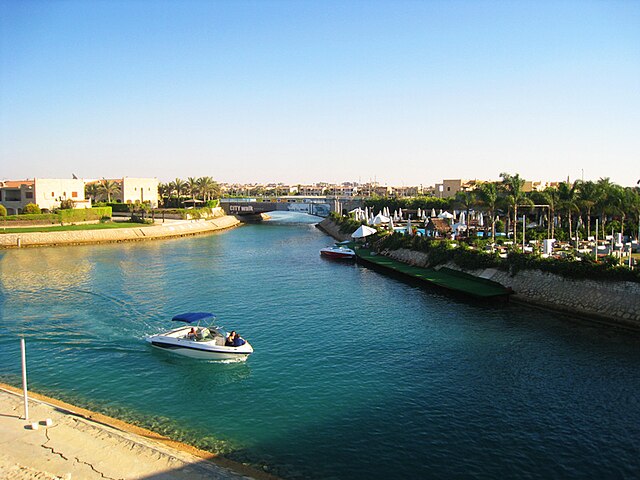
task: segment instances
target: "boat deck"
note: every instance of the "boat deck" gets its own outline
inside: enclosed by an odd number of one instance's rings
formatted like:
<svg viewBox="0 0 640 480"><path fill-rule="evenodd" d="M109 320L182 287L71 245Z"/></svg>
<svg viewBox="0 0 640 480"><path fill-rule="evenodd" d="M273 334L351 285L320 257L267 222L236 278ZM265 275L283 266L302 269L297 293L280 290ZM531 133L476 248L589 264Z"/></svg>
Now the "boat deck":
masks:
<svg viewBox="0 0 640 480"><path fill-rule="evenodd" d="M505 298L512 293L511 290L496 282L476 277L466 273L444 267L438 270L414 266L403 263L382 255L378 255L363 247L356 247L355 251L359 262L372 265L386 270L390 270L433 285L452 291L459 292L479 298L496 298L501 297Z"/></svg>

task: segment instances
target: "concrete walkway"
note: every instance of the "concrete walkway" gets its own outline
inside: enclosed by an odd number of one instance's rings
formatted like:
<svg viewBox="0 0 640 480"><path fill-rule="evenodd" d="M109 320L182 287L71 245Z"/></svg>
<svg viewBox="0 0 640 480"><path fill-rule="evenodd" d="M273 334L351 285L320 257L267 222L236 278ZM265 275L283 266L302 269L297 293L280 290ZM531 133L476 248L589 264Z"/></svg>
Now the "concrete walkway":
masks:
<svg viewBox="0 0 640 480"><path fill-rule="evenodd" d="M239 225L240 221L235 216L222 216L209 220L183 220L167 221L163 223L157 223L152 226L138 227L132 224L132 228L51 232L13 233L0 234L0 248L11 248L41 246L73 245L77 244L108 243L147 240L195 235L227 229Z"/></svg>
<svg viewBox="0 0 640 480"><path fill-rule="evenodd" d="M275 478L260 472L252 471L243 465L229 462L224 466L211 462L212 455L116 420L81 409L72 412L63 407L30 398L29 407L29 421L23 420L23 397L13 392L14 388L5 386L0 391L0 478L5 479L154 479L159 480L178 479L201 480L209 479L232 480L256 478ZM37 429L32 429L31 422L37 423ZM51 419L51 426L46 426L46 419Z"/></svg>

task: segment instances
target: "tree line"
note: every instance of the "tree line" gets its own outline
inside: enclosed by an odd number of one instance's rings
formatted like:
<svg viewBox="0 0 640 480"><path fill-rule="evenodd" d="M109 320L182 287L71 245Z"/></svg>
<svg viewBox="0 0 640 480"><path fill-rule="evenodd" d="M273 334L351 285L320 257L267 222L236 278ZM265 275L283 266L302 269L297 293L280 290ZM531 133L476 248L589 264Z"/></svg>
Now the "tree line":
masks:
<svg viewBox="0 0 640 480"><path fill-rule="evenodd" d="M197 201L205 203L209 201L220 197L221 191L219 184L210 176L204 177L189 177L185 180L178 178L172 181L165 183L160 183L158 187L160 197L164 207L180 207L184 206L185 200L191 199L193 205Z"/></svg>
<svg viewBox="0 0 640 480"><path fill-rule="evenodd" d="M640 223L640 187L622 187L612 182L608 177L593 181L560 182L557 186L548 187L541 191L524 192L525 179L518 174L500 173L501 181L481 183L476 189L460 191L452 198L418 197L410 199L392 199L378 198L369 200L366 204L378 210L384 207L409 209L428 208L458 209L465 211L468 220L470 211L482 211L489 220L492 236L495 237L497 225L506 225L506 231L513 233L513 238L517 238L523 215L528 219L542 219L543 224L538 228L552 238L571 239L581 234L582 238L596 235L594 221L598 221L598 237L602 238L613 230L635 238L639 236L638 227Z"/></svg>

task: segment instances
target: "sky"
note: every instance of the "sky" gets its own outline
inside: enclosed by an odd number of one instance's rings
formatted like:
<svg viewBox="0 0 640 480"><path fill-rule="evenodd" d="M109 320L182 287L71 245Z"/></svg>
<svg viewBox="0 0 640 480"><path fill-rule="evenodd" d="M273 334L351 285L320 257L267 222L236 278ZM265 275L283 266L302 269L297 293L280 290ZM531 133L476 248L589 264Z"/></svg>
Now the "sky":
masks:
<svg viewBox="0 0 640 480"><path fill-rule="evenodd" d="M432 185L446 178L497 180L502 172L518 173L527 180L596 180L602 176L627 187L640 180L640 1L484 1L266 0L202 1L130 0L124 1L0 0L0 179L47 178L158 177L161 181L210 175L219 182L261 183L372 182L390 185Z"/></svg>

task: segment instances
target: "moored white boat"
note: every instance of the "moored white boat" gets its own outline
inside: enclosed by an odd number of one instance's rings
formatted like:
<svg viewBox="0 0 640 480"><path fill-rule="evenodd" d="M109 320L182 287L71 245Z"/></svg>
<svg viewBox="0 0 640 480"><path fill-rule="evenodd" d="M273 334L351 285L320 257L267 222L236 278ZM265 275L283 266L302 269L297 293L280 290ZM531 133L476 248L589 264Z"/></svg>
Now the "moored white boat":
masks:
<svg viewBox="0 0 640 480"><path fill-rule="evenodd" d="M344 246L338 245L333 246L324 248L319 251L321 255L329 258L342 259L355 259L355 251L351 249Z"/></svg>
<svg viewBox="0 0 640 480"><path fill-rule="evenodd" d="M211 322L217 318L213 314L205 312L192 312L178 315L171 320L187 323L185 325L167 332L149 336L144 339L154 347L185 356L199 359L230 360L244 361L254 351L249 342L243 339L244 344L235 346L225 344L229 335L220 327L211 325L201 326L200 322L207 321Z"/></svg>

